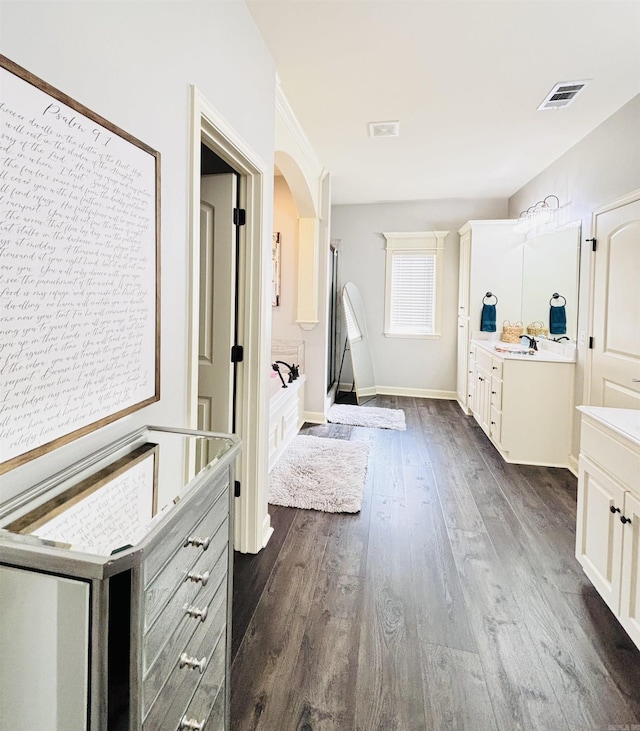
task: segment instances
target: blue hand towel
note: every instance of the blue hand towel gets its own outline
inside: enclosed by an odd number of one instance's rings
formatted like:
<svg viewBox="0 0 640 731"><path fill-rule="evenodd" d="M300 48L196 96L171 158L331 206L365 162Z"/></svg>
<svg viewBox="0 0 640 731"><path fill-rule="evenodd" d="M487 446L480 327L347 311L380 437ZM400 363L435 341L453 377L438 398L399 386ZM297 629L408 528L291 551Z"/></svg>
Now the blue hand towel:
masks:
<svg viewBox="0 0 640 731"><path fill-rule="evenodd" d="M566 334L566 310L564 305L559 306L550 306L549 327L549 333L557 335Z"/></svg>
<svg viewBox="0 0 640 731"><path fill-rule="evenodd" d="M496 304L483 304L481 316L481 331L486 332L496 332Z"/></svg>

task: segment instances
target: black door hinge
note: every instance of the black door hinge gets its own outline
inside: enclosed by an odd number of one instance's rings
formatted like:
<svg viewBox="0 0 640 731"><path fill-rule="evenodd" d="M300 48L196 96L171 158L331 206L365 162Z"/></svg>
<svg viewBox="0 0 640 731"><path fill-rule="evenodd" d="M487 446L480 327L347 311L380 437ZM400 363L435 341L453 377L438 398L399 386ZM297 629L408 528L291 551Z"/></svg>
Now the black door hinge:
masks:
<svg viewBox="0 0 640 731"><path fill-rule="evenodd" d="M589 349L593 349L594 347L594 340L593 336L590 336L589 339Z"/></svg>
<svg viewBox="0 0 640 731"><path fill-rule="evenodd" d="M236 497L240 497L241 493L241 485L240 481L235 480L237 481L234 481L234 496Z"/></svg>
<svg viewBox="0 0 640 731"><path fill-rule="evenodd" d="M243 346L235 344L237 345L232 346L231 353L231 363L238 363L243 362L243 358L244 354L243 350Z"/></svg>
<svg viewBox="0 0 640 731"><path fill-rule="evenodd" d="M587 241L585 242L591 242L592 244L592 251L594 251L594 253L597 249L597 239L595 238L590 238L585 240Z"/></svg>
<svg viewBox="0 0 640 731"><path fill-rule="evenodd" d="M233 213L233 221L234 225L239 226L244 226L246 223L246 210L239 208L234 208Z"/></svg>

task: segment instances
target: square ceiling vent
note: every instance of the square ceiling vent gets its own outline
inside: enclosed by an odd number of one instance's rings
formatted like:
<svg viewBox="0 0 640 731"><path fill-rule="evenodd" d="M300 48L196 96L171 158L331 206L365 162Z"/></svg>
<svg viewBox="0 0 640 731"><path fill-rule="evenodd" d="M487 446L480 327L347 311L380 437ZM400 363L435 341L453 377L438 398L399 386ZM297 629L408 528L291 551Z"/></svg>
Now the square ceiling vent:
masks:
<svg viewBox="0 0 640 731"><path fill-rule="evenodd" d="M370 137L378 138L383 137L397 137L399 134L399 121L386 121L382 122L374 122L369 124L369 133Z"/></svg>
<svg viewBox="0 0 640 731"><path fill-rule="evenodd" d="M563 82L556 84L536 110L558 109L563 108L568 106L584 88L590 80L581 80L577 81Z"/></svg>

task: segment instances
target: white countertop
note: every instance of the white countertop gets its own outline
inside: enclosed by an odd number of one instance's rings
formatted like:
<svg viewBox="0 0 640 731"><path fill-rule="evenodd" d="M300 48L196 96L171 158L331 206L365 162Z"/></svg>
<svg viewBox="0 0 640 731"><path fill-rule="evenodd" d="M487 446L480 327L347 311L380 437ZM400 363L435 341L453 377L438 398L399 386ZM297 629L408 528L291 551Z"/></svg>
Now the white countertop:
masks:
<svg viewBox="0 0 640 731"><path fill-rule="evenodd" d="M616 432L632 441L636 444L640 446L640 410L636 409L627 409L606 407L584 406L578 406L577 409L583 413L604 424Z"/></svg>
<svg viewBox="0 0 640 731"><path fill-rule="evenodd" d="M518 351L527 350L527 348L518 344L504 343L502 341L490 340L472 339L472 344L485 350L498 357L510 360L524 360L529 361L567 363L575 363L575 357L570 358L540 347L532 353L522 354L518 352L510 352L510 348Z"/></svg>

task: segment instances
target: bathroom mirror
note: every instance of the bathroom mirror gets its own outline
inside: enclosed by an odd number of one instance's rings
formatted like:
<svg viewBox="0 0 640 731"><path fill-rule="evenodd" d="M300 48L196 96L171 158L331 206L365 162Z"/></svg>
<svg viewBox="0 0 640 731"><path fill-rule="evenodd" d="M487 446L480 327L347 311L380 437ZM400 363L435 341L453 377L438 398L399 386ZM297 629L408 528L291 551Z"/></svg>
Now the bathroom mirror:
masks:
<svg viewBox="0 0 640 731"><path fill-rule="evenodd" d="M342 296L343 309L347 332L357 403L360 405L372 399L376 396L375 378L361 295L355 284L348 281L343 287Z"/></svg>
<svg viewBox="0 0 640 731"><path fill-rule="evenodd" d="M548 329L550 317L550 300L555 293L566 299L566 336L573 344L577 339L578 289L580 245L580 225L573 225L550 233L546 233L527 240L523 243L522 321L525 327L535 321L541 321ZM549 338L559 338L563 335L549 333ZM559 297L552 303L555 305L564 303Z"/></svg>

